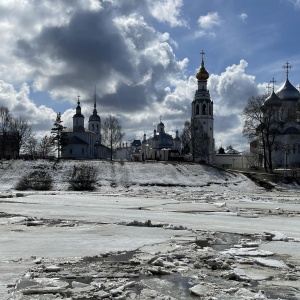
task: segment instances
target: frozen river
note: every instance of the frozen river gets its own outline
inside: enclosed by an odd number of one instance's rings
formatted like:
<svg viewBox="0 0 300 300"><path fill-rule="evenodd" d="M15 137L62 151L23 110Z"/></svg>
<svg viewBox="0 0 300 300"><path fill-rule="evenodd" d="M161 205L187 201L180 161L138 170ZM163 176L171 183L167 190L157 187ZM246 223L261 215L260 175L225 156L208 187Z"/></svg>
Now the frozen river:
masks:
<svg viewBox="0 0 300 300"><path fill-rule="evenodd" d="M55 192L49 193L29 193L21 197L1 198L0 238L1 274L0 281L2 296L7 292L7 285L12 284L28 267L28 260L32 257L62 258L86 256L109 252L134 250L146 245L151 245L165 242L175 237L184 239L189 237L193 232L200 232L211 231L248 234L263 234L267 232L277 231L288 237L292 237L295 241L300 240L300 209L298 191L264 192L259 188L252 193L235 190L230 191L217 187L215 194L211 187L203 190L167 192L163 193L158 191L141 196L136 192L105 195L98 193ZM289 243L279 242L271 245L265 244L264 248L283 255L291 256L295 260L300 259L300 243ZM150 219L152 224L163 224L165 227L124 226L133 221L144 222Z"/></svg>
<svg viewBox="0 0 300 300"><path fill-rule="evenodd" d="M278 186L269 192L259 187L242 175L194 164L134 163L120 163L96 162L99 173L98 189L93 193L68 191L68 180L66 176L76 162L64 161L57 164L46 161L27 162L13 161L7 163L0 172L0 299L22 300L37 299L66 299L72 297L76 299L108 299L120 297L124 299L190 299L190 289L193 285L193 293L224 300L241 299L300 299L300 265L300 201L297 186L282 187ZM18 194L14 187L18 180L29 171L38 168L55 171L53 190L48 192L29 191ZM126 259L118 264L103 259L125 252ZM134 287L130 287L131 277L138 278ZM43 298L32 298L35 293L44 293ZM16 293L12 296L7 292L16 287ZM235 247L227 253L222 252L226 248ZM69 278L76 278L71 287ZM134 268L131 264L130 256L134 261ZM162 281L161 274L168 275ZM177 290L182 285L184 291ZM272 259L263 258L270 255ZM96 256L101 258L89 259Z"/></svg>

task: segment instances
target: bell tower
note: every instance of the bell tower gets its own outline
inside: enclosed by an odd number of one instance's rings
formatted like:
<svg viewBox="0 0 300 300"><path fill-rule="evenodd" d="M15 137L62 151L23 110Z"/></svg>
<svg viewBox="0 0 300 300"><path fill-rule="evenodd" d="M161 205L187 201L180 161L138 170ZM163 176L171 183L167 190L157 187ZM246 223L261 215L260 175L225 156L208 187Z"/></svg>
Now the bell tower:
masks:
<svg viewBox="0 0 300 300"><path fill-rule="evenodd" d="M192 111L191 120L192 128L193 144L194 144L193 148L194 161L204 161L207 163L213 163L214 153L214 146L213 127L214 123L213 114L213 102L211 99L209 91L207 88L207 81L209 77L209 74L206 70L204 64L204 54L203 49L201 53L202 57L201 66L199 71L196 76L198 83L198 87L195 93L194 99L192 103Z"/></svg>
<svg viewBox="0 0 300 300"><path fill-rule="evenodd" d="M93 113L89 118L88 124L89 130L95 133L95 141L101 143L101 119L99 115L98 114L96 106L96 88L95 86L94 102L94 106Z"/></svg>
<svg viewBox="0 0 300 300"><path fill-rule="evenodd" d="M78 98L76 110L76 114L73 117L73 132L84 132L84 117L81 112L80 99L79 101L80 97L78 94L77 98Z"/></svg>

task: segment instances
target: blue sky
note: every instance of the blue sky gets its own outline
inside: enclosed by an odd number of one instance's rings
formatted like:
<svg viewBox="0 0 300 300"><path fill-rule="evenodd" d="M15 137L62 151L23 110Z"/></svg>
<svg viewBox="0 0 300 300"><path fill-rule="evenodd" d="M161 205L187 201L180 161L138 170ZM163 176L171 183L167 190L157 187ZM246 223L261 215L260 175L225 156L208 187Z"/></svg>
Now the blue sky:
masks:
<svg viewBox="0 0 300 300"><path fill-rule="evenodd" d="M141 138L144 132L150 137L161 115L167 132L174 135L176 129L181 130L185 121L190 117L191 104L197 84L195 76L201 61L200 51L205 51L205 66L210 75L208 86L214 103L215 137L216 146L232 146L241 151L248 149L248 142L242 135L242 122L240 114L250 97L267 92L266 85L273 77L277 81L275 89L283 83L286 75L282 66L288 61L293 65L288 78L296 87L300 82L300 55L299 50L300 0L147 0L64 0L29 0L0 0L0 36L2 43L0 51L0 104L8 107L14 116L23 116L31 122L37 138L49 133L57 112L61 112L64 124L70 127L76 105L77 95L81 95L82 110L87 119L92 112L95 85L97 89L97 110L103 120L109 113L119 117L126 135L125 139Z"/></svg>

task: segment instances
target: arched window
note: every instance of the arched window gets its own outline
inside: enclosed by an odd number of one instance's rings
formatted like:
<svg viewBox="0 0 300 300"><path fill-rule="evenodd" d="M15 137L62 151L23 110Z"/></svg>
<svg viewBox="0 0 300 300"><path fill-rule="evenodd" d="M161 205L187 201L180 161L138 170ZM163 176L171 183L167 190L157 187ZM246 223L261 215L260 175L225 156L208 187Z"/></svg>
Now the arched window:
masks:
<svg viewBox="0 0 300 300"><path fill-rule="evenodd" d="M92 124L92 131L94 131L94 124Z"/></svg>
<svg viewBox="0 0 300 300"><path fill-rule="evenodd" d="M195 114L198 115L199 115L199 105L197 103L196 107L196 111Z"/></svg>
<svg viewBox="0 0 300 300"><path fill-rule="evenodd" d="M202 105L202 114L205 115L207 114L207 107L205 103Z"/></svg>
<svg viewBox="0 0 300 300"><path fill-rule="evenodd" d="M98 129L99 127L97 123L96 128L97 133L98 131Z"/></svg>

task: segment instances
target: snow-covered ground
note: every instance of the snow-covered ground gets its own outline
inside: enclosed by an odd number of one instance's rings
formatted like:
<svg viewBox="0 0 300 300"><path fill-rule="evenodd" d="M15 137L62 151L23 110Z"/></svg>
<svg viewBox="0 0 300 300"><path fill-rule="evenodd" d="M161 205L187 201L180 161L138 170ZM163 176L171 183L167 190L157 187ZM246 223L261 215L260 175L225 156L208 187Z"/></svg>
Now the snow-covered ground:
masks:
<svg viewBox="0 0 300 300"><path fill-rule="evenodd" d="M16 281L21 280L11 299L53 299L54 292L45 290L46 278L63 278L62 270L46 271L50 264L62 267L71 260L80 265L80 259L89 256L107 256L107 253L135 251L134 259L140 263L139 280L147 275L142 287L133 291L128 287L114 294L111 288L94 288L84 286L88 291L71 290L58 293L56 299L92 299L91 294L97 299L154 299L184 299L188 299L189 295L176 293L174 285L168 287L171 291L161 288L165 284L170 285L176 278L182 284L187 279L190 293L203 299L300 299L300 245L299 190L287 187L267 192L242 175L196 164L120 162L90 161L62 161L58 163L45 161L6 161L0 170L0 299L7 299L8 286L14 287ZM68 190L68 176L75 164L95 164L99 173L97 188L94 192L76 192ZM50 170L54 180L53 190L45 192L28 191L20 193L13 188L21 177L36 169ZM24 292L30 285L44 286L37 298L32 298L37 290ZM75 276L80 282L78 274L87 272L81 264L81 269L76 276L68 269L69 277ZM108 283L102 283L119 289L117 281ZM150 268L144 266L145 257L151 261ZM96 274L93 266L89 264L89 274ZM44 279L44 284L37 283L34 278ZM264 258L266 253L272 253L272 259ZM216 277L215 287L210 276ZM212 264L217 264L210 270L206 268ZM57 287L57 283L51 282L51 287ZM200 254L205 257L196 262ZM168 274L161 278L165 269ZM163 272L157 277L154 272ZM177 258L184 253L184 259ZM226 247L231 249L221 253ZM122 280L128 282L125 275ZM155 265L157 259L162 260Z"/></svg>

